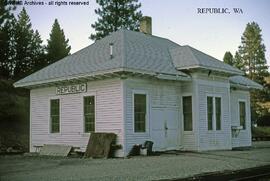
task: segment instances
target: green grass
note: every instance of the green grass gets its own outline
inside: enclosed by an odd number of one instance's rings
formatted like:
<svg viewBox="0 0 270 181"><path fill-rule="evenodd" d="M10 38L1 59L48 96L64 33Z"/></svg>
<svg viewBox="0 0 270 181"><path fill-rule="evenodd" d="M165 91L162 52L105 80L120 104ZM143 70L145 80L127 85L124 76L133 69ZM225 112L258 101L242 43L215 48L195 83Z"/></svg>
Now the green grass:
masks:
<svg viewBox="0 0 270 181"><path fill-rule="evenodd" d="M254 127L252 130L253 137L254 136L270 136L270 127Z"/></svg>

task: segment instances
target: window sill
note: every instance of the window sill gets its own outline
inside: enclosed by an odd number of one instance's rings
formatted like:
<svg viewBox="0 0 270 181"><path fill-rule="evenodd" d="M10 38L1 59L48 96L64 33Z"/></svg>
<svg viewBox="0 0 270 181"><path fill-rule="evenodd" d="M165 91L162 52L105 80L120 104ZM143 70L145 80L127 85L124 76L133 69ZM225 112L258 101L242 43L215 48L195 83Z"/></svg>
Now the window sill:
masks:
<svg viewBox="0 0 270 181"><path fill-rule="evenodd" d="M148 131L144 132L135 132L133 131L134 136L135 135L144 136L149 136L149 132Z"/></svg>
<svg viewBox="0 0 270 181"><path fill-rule="evenodd" d="M82 137L88 137L92 134L90 132L88 133L81 133Z"/></svg>
<svg viewBox="0 0 270 181"><path fill-rule="evenodd" d="M219 132L219 133L224 131L222 130L207 130L208 133Z"/></svg>
<svg viewBox="0 0 270 181"><path fill-rule="evenodd" d="M60 133L49 133L49 136L52 137L60 136L63 135L59 132Z"/></svg>
<svg viewBox="0 0 270 181"><path fill-rule="evenodd" d="M186 135L189 135L194 134L194 131L184 131L185 136Z"/></svg>

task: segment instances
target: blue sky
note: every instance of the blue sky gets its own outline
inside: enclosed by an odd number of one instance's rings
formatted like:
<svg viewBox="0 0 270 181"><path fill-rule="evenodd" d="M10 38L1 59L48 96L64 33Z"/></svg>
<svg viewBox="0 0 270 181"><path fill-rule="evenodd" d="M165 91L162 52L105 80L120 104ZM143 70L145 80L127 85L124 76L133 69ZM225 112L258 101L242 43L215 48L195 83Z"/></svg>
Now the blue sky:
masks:
<svg viewBox="0 0 270 181"><path fill-rule="evenodd" d="M179 0L139 0L142 4L141 10L143 15L152 16L152 34L158 36L167 38L181 45L189 45L221 60L226 51L230 51L234 54L241 42L241 37L247 23L254 21L258 23L262 30L263 40L267 50L266 57L270 66L270 22L268 18L270 18L270 13L269 9L270 5L270 0L187 0L183 1ZM73 53L93 43L88 37L95 31L91 28L91 24L95 22L97 18L93 10L98 7L94 0L89 0L89 6L25 6L31 20L33 28L39 31L44 42L46 45L54 18L58 19L72 48L71 51ZM231 14L197 14L197 8L228 8ZM244 14L239 14L233 13L233 8L241 8ZM23 7L18 7L17 12Z"/></svg>

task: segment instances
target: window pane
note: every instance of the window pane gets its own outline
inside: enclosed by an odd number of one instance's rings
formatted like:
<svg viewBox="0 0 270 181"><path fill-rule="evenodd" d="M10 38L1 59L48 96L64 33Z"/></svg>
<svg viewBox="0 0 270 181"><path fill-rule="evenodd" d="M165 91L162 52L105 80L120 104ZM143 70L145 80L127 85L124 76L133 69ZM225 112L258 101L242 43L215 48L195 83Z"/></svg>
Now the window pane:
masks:
<svg viewBox="0 0 270 181"><path fill-rule="evenodd" d="M213 97L207 97L207 110L208 124L208 130L213 130Z"/></svg>
<svg viewBox="0 0 270 181"><path fill-rule="evenodd" d="M51 133L56 133L60 132L60 123L59 125L60 119L60 115L59 117L60 112L59 103L59 99L55 99L50 101L50 122L51 120L50 124L51 128L50 127Z"/></svg>
<svg viewBox="0 0 270 181"><path fill-rule="evenodd" d="M246 113L245 106L245 102L239 102L239 110L240 122L240 126L243 126L243 129L247 128L246 127Z"/></svg>
<svg viewBox="0 0 270 181"><path fill-rule="evenodd" d="M135 132L145 132L146 130L146 99L146 95L142 94L134 94L134 128Z"/></svg>
<svg viewBox="0 0 270 181"><path fill-rule="evenodd" d="M190 96L185 96L187 97L183 97L183 111L184 131L192 131L193 127L192 129L192 97Z"/></svg>
<svg viewBox="0 0 270 181"><path fill-rule="evenodd" d="M221 99L220 97L216 97L215 100L216 117L216 130L221 130Z"/></svg>
<svg viewBox="0 0 270 181"><path fill-rule="evenodd" d="M89 132L94 132L95 130L95 97L93 96L86 96L88 97L84 97L84 130L86 133Z"/></svg>

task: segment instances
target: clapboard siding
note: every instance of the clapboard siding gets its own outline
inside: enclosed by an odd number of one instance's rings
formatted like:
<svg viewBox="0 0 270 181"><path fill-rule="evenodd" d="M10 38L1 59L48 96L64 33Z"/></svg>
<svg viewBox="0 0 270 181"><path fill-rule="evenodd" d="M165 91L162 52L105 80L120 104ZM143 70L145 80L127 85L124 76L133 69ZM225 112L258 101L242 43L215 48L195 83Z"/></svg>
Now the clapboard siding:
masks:
<svg viewBox="0 0 270 181"><path fill-rule="evenodd" d="M123 101L122 80L116 79L110 79L106 80L96 81L86 83L88 88L87 93L63 95L55 96L55 87L32 89L31 94L31 151L34 151L33 145L52 144L64 144L76 146L85 149L89 139L90 134L84 133L83 116L83 96L91 95L95 95L96 101L96 132L113 132L117 134L117 143L123 145L123 138L124 134L123 127L123 107L122 109ZM52 134L49 131L49 100L53 98L60 98L60 133ZM116 154L116 156L123 156L125 151L119 150Z"/></svg>
<svg viewBox="0 0 270 181"><path fill-rule="evenodd" d="M198 96L197 98L198 112L198 119L199 127L198 125L199 143L199 150L210 150L227 149L231 149L231 125L230 114L229 101L230 103L229 96L229 83L227 79L220 77L214 77L214 75L208 78L205 76L199 75L195 81L198 88L197 92ZM208 130L207 111L207 96L221 97L221 112L222 116L221 121L221 130Z"/></svg>
<svg viewBox="0 0 270 181"><path fill-rule="evenodd" d="M196 104L197 102L195 92L195 87L193 83L191 82L187 82L189 83L183 83L181 86L181 88L182 96L186 96L188 95L192 96L192 107L193 113L192 117L193 125L193 130L191 131L184 131L182 128L183 134L182 135L183 150L190 150L194 151L198 149L198 145L196 137L197 137L197 128L196 111ZM182 105L182 98L181 100L181 112L183 118ZM184 127L183 123L182 124Z"/></svg>
<svg viewBox="0 0 270 181"><path fill-rule="evenodd" d="M230 90L228 78L224 77L215 77L215 75L208 76L204 74L192 74L192 75L193 82L168 81L145 79L141 78L111 79L87 82L88 89L86 93L63 95L56 95L55 92L56 87L38 88L31 90L30 115L30 150L34 151L34 145L53 144L64 144L71 145L85 149L89 139L90 134L84 133L83 116L83 96L95 95L96 107L96 132L113 132L117 134L117 143L123 145L122 149L117 151L116 156L122 157L127 155L134 144L142 144L147 140L155 141L153 149L157 151L173 148L178 149L199 151L206 150L231 149L232 147L247 146L251 146L250 113L250 100L248 91ZM133 95L134 91L142 91L148 94L148 108L147 131L144 133L134 133L133 122ZM222 97L222 129L215 131L208 131L207 114L207 96ZM50 99L60 98L60 133L52 134L49 131L49 107ZM182 96L192 95L193 131L183 131L183 127ZM236 138L232 138L231 126L239 126L238 99L247 100L247 130L241 130L239 134ZM165 123L168 128L169 138L163 131ZM177 137L175 146L171 146L174 144L172 137ZM172 143L169 147L162 139ZM160 132L156 131L160 128Z"/></svg>
<svg viewBox="0 0 270 181"><path fill-rule="evenodd" d="M246 114L247 112L246 119L247 117L246 124L246 129L244 130L240 130L239 134L235 137L232 137L232 147L242 147L251 146L251 129L250 102L250 96L248 91L232 90L231 93L231 110L232 122L232 126L238 126L240 125L239 116L239 110L238 106L239 104L239 100L245 100L247 105L246 106Z"/></svg>
<svg viewBox="0 0 270 181"><path fill-rule="evenodd" d="M153 111L161 109L162 110L173 111L177 111L177 119L179 119L178 124L176 129L179 129L179 134L181 127L181 121L179 117L180 111L181 84L180 82L166 81L149 80L143 79L131 79L131 78L124 81L125 91L125 132L126 154L128 154L134 144L143 144L147 140L153 140L152 130L154 122L153 117ZM133 91L143 91L147 93L148 97L149 105L149 109L148 122L147 124L148 128L146 133L134 133L133 126ZM154 142L154 150L160 150L160 145L156 142ZM180 146L179 144L175 146Z"/></svg>

